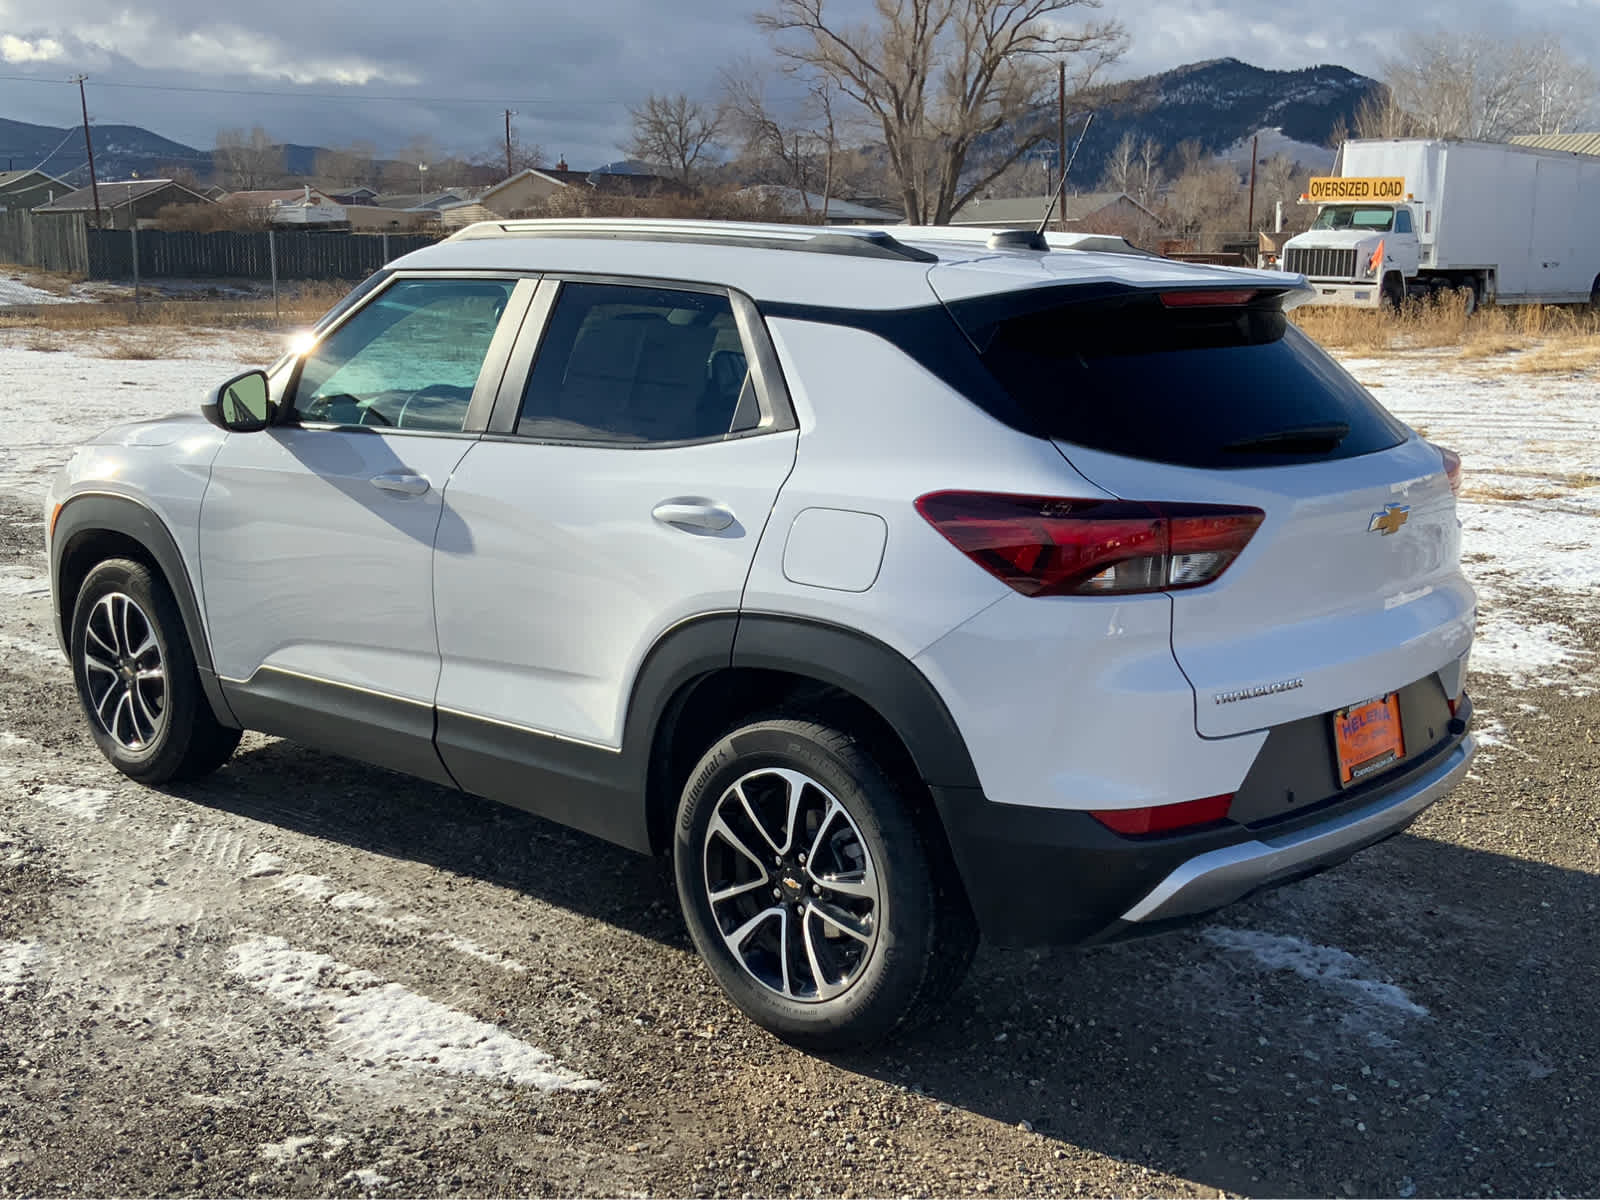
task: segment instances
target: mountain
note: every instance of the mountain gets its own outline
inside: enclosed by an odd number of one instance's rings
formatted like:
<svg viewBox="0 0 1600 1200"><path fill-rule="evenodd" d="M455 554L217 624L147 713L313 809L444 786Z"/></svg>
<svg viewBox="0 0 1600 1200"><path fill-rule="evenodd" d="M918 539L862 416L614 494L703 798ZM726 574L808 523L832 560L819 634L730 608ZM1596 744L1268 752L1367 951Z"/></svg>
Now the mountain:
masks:
<svg viewBox="0 0 1600 1200"><path fill-rule="evenodd" d="M1071 173L1086 188L1101 178L1112 152L1125 134L1155 139L1169 155L1184 141L1197 142L1205 155L1249 160L1249 139L1259 131L1272 131L1273 137L1263 136L1262 158L1280 149L1310 166L1331 165L1332 151L1321 151L1342 121L1351 125L1360 103L1383 87L1376 81L1339 66L1324 65L1293 71L1268 70L1229 58L1186 65L1167 72L1113 85L1097 113ZM1052 124L1055 118L1053 104L1040 108L1037 118ZM1080 124L1074 121L1067 130L1069 145L1076 145ZM1046 145L1041 157L1054 158L1054 145Z"/></svg>
<svg viewBox="0 0 1600 1200"><path fill-rule="evenodd" d="M95 124L93 130L96 173L101 179L125 179L135 172L146 177L183 166L204 177L212 170L212 152L199 150L133 125ZM88 183L87 164L81 126L62 128L37 125L0 118L0 164L10 163L7 169L40 168L46 173L79 185Z"/></svg>

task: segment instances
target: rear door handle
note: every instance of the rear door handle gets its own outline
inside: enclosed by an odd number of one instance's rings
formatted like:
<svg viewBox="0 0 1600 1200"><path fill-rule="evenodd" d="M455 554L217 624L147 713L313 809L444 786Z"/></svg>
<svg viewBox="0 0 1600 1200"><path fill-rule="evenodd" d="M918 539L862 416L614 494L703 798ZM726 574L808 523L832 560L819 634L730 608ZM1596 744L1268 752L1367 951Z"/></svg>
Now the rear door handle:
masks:
<svg viewBox="0 0 1600 1200"><path fill-rule="evenodd" d="M681 529L695 531L719 532L729 529L735 522L735 515L728 509L712 502L691 500L669 500L658 504L652 511L652 515L658 522Z"/></svg>
<svg viewBox="0 0 1600 1200"><path fill-rule="evenodd" d="M371 478L371 483L381 490L395 494L415 497L425 494L430 488L430 482L425 478L416 474L382 474Z"/></svg>

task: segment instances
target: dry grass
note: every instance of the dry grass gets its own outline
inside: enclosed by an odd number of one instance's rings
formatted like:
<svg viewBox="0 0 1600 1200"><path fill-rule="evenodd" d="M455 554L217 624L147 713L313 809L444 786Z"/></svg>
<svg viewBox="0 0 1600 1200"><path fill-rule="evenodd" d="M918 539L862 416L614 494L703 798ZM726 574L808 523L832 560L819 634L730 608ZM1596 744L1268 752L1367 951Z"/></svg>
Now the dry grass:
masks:
<svg viewBox="0 0 1600 1200"><path fill-rule="evenodd" d="M100 346L99 357L121 360L140 361L155 361L176 357L179 346L178 339L170 333L160 334L150 330L138 330L128 333L111 337Z"/></svg>
<svg viewBox="0 0 1600 1200"><path fill-rule="evenodd" d="M44 333L35 333L26 338L23 343L25 349L37 352L59 352L65 349L61 339Z"/></svg>
<svg viewBox="0 0 1600 1200"><path fill-rule="evenodd" d="M0 328L21 328L31 330L81 331L151 327L184 328L293 328L314 322L350 290L350 284L317 282L297 286L293 293L283 292L276 313L272 299L146 300L137 305L133 302L51 304L0 310Z"/></svg>
<svg viewBox="0 0 1600 1200"><path fill-rule="evenodd" d="M1512 369L1515 373L1534 374L1564 374L1588 371L1600 367L1600 343L1591 338L1581 342L1566 340L1552 342L1529 351L1513 364Z"/></svg>
<svg viewBox="0 0 1600 1200"><path fill-rule="evenodd" d="M1297 324L1326 348L1379 355L1407 350L1457 349L1461 358L1480 360L1523 351L1533 351L1525 361L1540 361L1541 366L1515 366L1517 370L1558 372L1591 368L1600 363L1600 316L1586 309L1549 306L1492 307L1469 315L1459 294L1408 303L1398 314L1368 310L1333 308L1301 308L1292 315Z"/></svg>

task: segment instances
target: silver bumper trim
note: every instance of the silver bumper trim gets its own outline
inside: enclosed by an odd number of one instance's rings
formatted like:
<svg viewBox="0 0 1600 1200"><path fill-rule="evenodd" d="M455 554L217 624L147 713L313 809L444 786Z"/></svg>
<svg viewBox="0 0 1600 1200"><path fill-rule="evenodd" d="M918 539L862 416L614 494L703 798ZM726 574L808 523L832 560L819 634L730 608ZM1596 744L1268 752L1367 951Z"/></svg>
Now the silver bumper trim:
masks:
<svg viewBox="0 0 1600 1200"><path fill-rule="evenodd" d="M1336 862L1398 830L1455 787L1466 774L1476 750L1475 738L1468 734L1435 770L1419 779L1328 822L1277 837L1266 837L1230 846L1197 856L1176 869L1120 918L1127 922L1157 921L1209 911L1232 902L1261 887L1327 862Z"/></svg>

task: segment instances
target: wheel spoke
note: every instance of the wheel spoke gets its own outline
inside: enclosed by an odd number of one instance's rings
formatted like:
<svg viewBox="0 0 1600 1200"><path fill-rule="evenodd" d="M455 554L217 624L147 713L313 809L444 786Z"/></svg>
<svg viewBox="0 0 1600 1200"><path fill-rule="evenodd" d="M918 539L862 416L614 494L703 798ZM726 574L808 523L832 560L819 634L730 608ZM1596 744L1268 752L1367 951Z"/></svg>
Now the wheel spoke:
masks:
<svg viewBox="0 0 1600 1200"><path fill-rule="evenodd" d="M787 998L795 995L791 982L789 959L789 944L790 914L788 910L779 908L780 924L780 948L779 952L782 981L782 992Z"/></svg>
<svg viewBox="0 0 1600 1200"><path fill-rule="evenodd" d="M771 773L783 780L787 788L784 842L779 853L788 854L794 850L797 831L797 820L803 791L811 782L808 778L797 772L786 770L776 770Z"/></svg>
<svg viewBox="0 0 1600 1200"><path fill-rule="evenodd" d="M712 892L708 893L708 897L713 905L721 903L762 888L770 886L770 879L763 868L761 877L747 883L737 884Z"/></svg>
<svg viewBox="0 0 1600 1200"><path fill-rule="evenodd" d="M111 735L125 746L136 749L142 744L133 721L133 705L130 689L122 689L118 702L112 716L110 728ZM119 731L123 726L125 715L131 730L131 736L126 738L120 736Z"/></svg>
<svg viewBox="0 0 1600 1200"><path fill-rule="evenodd" d="M810 911L815 913L820 919L849 936L865 944L871 944L873 932L844 910L815 900L810 906Z"/></svg>
<svg viewBox="0 0 1600 1200"><path fill-rule="evenodd" d="M86 646L84 652L84 664L87 669L99 671L103 673L115 676L118 674L116 667L93 654Z"/></svg>
<svg viewBox="0 0 1600 1200"><path fill-rule="evenodd" d="M92 611L85 632L96 641L102 648L114 658L120 657L117 647L114 645L115 629L111 615L108 597L99 602ZM109 642L103 633L96 628L97 618L103 617L113 640Z"/></svg>
<svg viewBox="0 0 1600 1200"><path fill-rule="evenodd" d="M876 900L877 896L876 884L869 870L861 879L835 875L822 875L812 874L811 878L820 886L826 890L859 899Z"/></svg>
<svg viewBox="0 0 1600 1200"><path fill-rule="evenodd" d="M767 881L766 868L761 858L756 855L739 835L735 833L718 812L713 815L708 831L708 843L712 835L719 837L734 850L755 865L762 874L762 882Z"/></svg>
<svg viewBox="0 0 1600 1200"><path fill-rule="evenodd" d="M119 596L120 606L120 621L118 625L118 634L120 641L119 649L132 657L134 642L131 627L131 622L134 612L134 606L127 597Z"/></svg>
<svg viewBox="0 0 1600 1200"><path fill-rule="evenodd" d="M141 741L146 743L153 738L159 724L160 714L152 708L149 700L136 682L129 690L134 699L133 712L136 730Z"/></svg>
<svg viewBox="0 0 1600 1200"><path fill-rule="evenodd" d="M743 944L757 928L774 917L783 917L784 911L780 905L773 905L762 910L750 918L731 932L723 934L724 940L729 947L740 960L744 962Z"/></svg>
<svg viewBox="0 0 1600 1200"><path fill-rule="evenodd" d="M735 784L731 791L739 802L747 818L762 838L774 853L781 854L784 848L777 843L757 816L741 784Z"/></svg>
<svg viewBox="0 0 1600 1200"><path fill-rule="evenodd" d="M125 690L119 675L95 703L96 714L107 731L116 736L113 724L116 708L112 701L119 700ZM107 707L112 707L112 716L107 716Z"/></svg>

